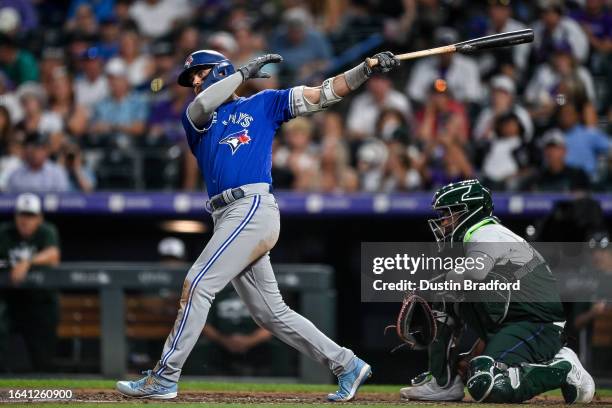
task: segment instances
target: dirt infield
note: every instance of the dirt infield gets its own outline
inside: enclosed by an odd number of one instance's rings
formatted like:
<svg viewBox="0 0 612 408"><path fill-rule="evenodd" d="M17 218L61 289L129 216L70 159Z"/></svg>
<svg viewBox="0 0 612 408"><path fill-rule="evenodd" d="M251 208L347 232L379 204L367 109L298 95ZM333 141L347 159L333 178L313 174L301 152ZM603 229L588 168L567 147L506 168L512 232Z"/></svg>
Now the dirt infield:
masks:
<svg viewBox="0 0 612 408"><path fill-rule="evenodd" d="M155 400L156 403L192 403L215 404L296 404L317 405L326 403L325 394L312 392L298 392L294 393L280 392L246 392L230 391L224 392L186 391L180 393L176 399L165 401ZM94 389L76 389L72 399L62 402L73 403L93 403L97 402L114 403L136 403L140 402L144 404L152 402L152 400L141 400L124 397L114 390ZM398 393L362 392L354 403L361 405L407 405L406 402L401 401ZM566 406L560 397L545 396L534 399L529 404L548 406ZM612 397L597 398L590 404L599 407L612 407ZM438 403L416 403L411 401L409 405L422 405L426 406L445 405ZM470 401L467 397L461 405L470 406ZM2 392L0 402L9 402L4 399L6 393ZM502 404L495 407L512 406L517 406ZM29 400L14 401L10 402L26 402Z"/></svg>

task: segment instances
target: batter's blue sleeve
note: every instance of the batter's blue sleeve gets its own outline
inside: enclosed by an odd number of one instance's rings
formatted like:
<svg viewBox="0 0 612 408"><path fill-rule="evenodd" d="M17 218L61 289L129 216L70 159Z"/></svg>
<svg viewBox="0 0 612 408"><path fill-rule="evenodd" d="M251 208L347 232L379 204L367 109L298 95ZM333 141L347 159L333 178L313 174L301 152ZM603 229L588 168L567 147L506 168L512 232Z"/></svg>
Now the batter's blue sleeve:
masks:
<svg viewBox="0 0 612 408"><path fill-rule="evenodd" d="M293 88L289 89L281 90L266 90L261 92L259 96L264 99L264 104L266 115L273 121L279 123L285 122L295 117L296 116L293 110L292 103L292 98Z"/></svg>
<svg viewBox="0 0 612 408"><path fill-rule="evenodd" d="M182 116L182 124L186 134L188 144L192 152L195 152L195 149L208 129L209 129L214 116L210 119L208 123L201 129L196 126L188 116L188 109L185 109Z"/></svg>

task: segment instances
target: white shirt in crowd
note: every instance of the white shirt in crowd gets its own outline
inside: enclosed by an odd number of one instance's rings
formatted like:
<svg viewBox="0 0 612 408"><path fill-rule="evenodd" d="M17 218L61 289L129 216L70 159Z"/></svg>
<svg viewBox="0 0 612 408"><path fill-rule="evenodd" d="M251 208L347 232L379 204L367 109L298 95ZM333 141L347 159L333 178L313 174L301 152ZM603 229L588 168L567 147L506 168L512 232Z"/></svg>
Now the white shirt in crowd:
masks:
<svg viewBox="0 0 612 408"><path fill-rule="evenodd" d="M552 93L562 80L557 72L553 70L551 66L547 64L539 65L525 90L525 101L532 104L539 104L544 100L548 100L553 97ZM586 68L579 66L577 69L577 75L584 85L587 97L590 101L594 101L595 97L595 89L593 80L591 75Z"/></svg>
<svg viewBox="0 0 612 408"><path fill-rule="evenodd" d="M492 132L494 125L495 114L493 108L488 106L481 111L476 120L474 128L474 137L476 140L489 138L488 132ZM517 117L524 130L525 141L529 141L532 139L534 131L533 123L527 110L519 104L515 104L512 109L512 111Z"/></svg>
<svg viewBox="0 0 612 408"><path fill-rule="evenodd" d="M589 43L588 38L577 22L567 17L561 17L561 20L555 29L552 34L553 40L556 42L565 42L569 43L572 49L572 52L578 61L585 62L589 54ZM544 25L541 21L537 21L533 26L534 34L534 40L533 45L536 50L540 48L544 35L545 29Z"/></svg>
<svg viewBox="0 0 612 408"><path fill-rule="evenodd" d="M6 188L7 192L15 193L26 192L40 193L45 192L64 192L69 190L69 181L68 176L64 168L57 164L50 161L46 161L40 170L33 170L24 163L13 171L9 177Z"/></svg>
<svg viewBox="0 0 612 408"><path fill-rule="evenodd" d="M489 151L484 159L483 166L483 174L493 181L502 181L511 176L517 174L519 167L513 155L514 150L515 150L521 146L522 142L520 137L516 136L517 137L507 137L499 139L495 139L492 143Z"/></svg>
<svg viewBox="0 0 612 408"><path fill-rule="evenodd" d="M472 58L457 54L452 56L452 61L445 75L440 72L437 58L426 58L419 61L414 67L406 88L406 91L410 98L421 103L424 103L428 95L433 82L438 79L443 77L446 81L451 92L454 98L463 102L480 102L483 96L483 92L478 65Z"/></svg>
<svg viewBox="0 0 612 408"><path fill-rule="evenodd" d="M77 103L86 107L90 108L94 105L107 97L109 93L109 87L107 77L101 74L97 79L92 82L84 76L78 78L74 81L74 85Z"/></svg>
<svg viewBox="0 0 612 408"><path fill-rule="evenodd" d="M347 118L347 126L348 130L355 133L364 134L367 136L374 136L376 124L381 108L375 101L371 93L366 91L356 96L350 106ZM407 97L398 91L391 89L388 93L382 105L382 108L391 108L396 109L404 114L407 118L412 115L412 111L410 103Z"/></svg>
<svg viewBox="0 0 612 408"><path fill-rule="evenodd" d="M173 23L178 19L188 16L191 11L187 0L159 0L152 4L144 0L139 0L130 5L129 13L130 17L135 21L141 33L145 36L155 38L163 36L169 33L173 27Z"/></svg>

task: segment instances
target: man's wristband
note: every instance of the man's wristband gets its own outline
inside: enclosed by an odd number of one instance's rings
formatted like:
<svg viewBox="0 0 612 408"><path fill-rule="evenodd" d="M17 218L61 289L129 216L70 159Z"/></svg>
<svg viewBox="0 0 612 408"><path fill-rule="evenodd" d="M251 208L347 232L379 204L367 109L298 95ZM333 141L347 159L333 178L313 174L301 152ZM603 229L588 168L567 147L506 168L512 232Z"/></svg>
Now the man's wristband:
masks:
<svg viewBox="0 0 612 408"><path fill-rule="evenodd" d="M348 86L350 90L355 90L365 82L369 77L371 71L368 68L365 62L362 63L344 73L345 79Z"/></svg>

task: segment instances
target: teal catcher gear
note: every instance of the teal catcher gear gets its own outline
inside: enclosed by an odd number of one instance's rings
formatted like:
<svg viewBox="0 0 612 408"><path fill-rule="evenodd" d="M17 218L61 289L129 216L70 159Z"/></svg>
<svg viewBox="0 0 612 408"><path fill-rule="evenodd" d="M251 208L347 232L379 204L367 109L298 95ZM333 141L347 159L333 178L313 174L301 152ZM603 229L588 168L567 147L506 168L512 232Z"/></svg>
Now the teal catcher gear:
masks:
<svg viewBox="0 0 612 408"><path fill-rule="evenodd" d="M432 208L440 217L428 220L429 225L438 243L439 249L443 249L446 242L458 242L462 242L469 228L487 218L492 216L493 204L490 191L474 179L450 184L443 187L436 192L432 201Z"/></svg>

